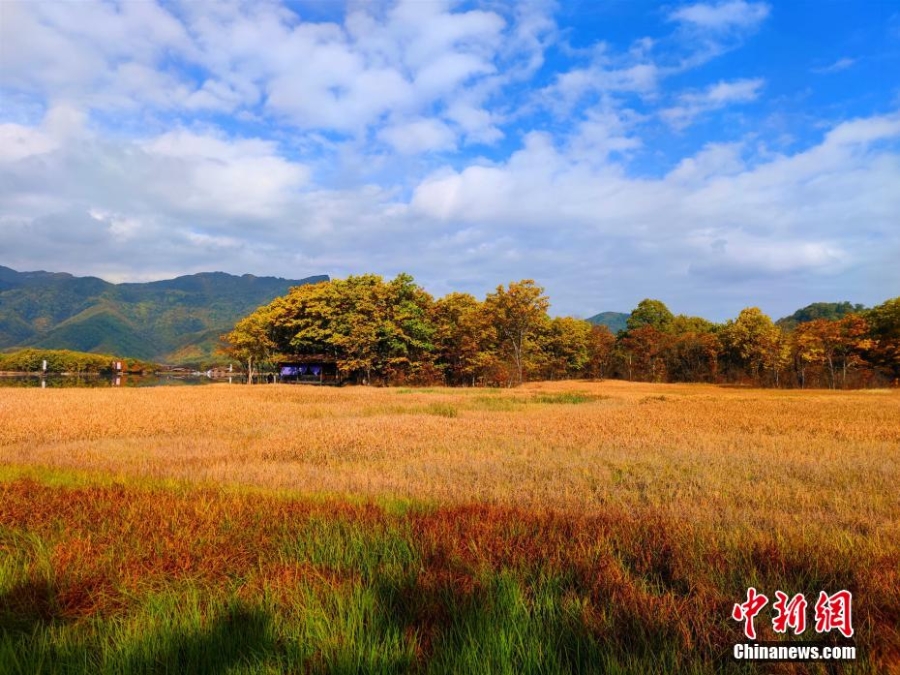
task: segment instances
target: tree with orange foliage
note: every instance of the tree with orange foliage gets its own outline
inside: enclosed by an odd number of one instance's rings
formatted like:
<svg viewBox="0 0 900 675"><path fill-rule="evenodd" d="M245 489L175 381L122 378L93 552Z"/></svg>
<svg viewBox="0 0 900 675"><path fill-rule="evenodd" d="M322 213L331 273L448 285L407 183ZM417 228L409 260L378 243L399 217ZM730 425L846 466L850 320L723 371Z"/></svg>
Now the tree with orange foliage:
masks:
<svg viewBox="0 0 900 675"><path fill-rule="evenodd" d="M611 373L612 360L616 339L608 327L604 325L592 325L588 338L587 346L588 354L588 362L584 371L587 376L600 379L605 378Z"/></svg>
<svg viewBox="0 0 900 675"><path fill-rule="evenodd" d="M431 311L431 318L434 328L434 340L436 365L443 374L446 383L452 385L468 383L474 386L479 376L483 375L485 363L485 354L493 350L496 343L496 334L481 303L468 293L451 293L435 301Z"/></svg>
<svg viewBox="0 0 900 675"><path fill-rule="evenodd" d="M671 335L660 330L649 324L644 324L629 330L619 341L621 353L627 361L631 378L635 376L639 379L657 382L665 381L667 377L665 355L673 340Z"/></svg>
<svg viewBox="0 0 900 675"><path fill-rule="evenodd" d="M801 322L791 334L791 342L794 365L801 388L806 388L809 379L810 369L814 373L825 364L825 351L823 343L816 325L816 321Z"/></svg>

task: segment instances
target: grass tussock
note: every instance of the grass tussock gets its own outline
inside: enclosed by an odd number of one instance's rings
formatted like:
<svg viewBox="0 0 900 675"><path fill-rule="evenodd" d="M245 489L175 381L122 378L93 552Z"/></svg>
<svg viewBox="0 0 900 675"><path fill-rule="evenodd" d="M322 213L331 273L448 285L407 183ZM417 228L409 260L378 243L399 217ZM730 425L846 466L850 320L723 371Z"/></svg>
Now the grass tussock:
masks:
<svg viewBox="0 0 900 675"><path fill-rule="evenodd" d="M728 654L742 633L729 614L751 584L772 597L776 589L815 598L819 591L851 590L859 661L841 672L890 673L900 665L900 502L895 487L900 480L900 396L896 393L784 392L648 385L561 383L500 392L435 390L398 395L391 390L278 387L213 387L188 391L0 391L0 671L13 673L300 672L432 673L535 672L773 672L772 666L737 667ZM828 672L814 664L779 664L776 673ZM785 639L772 631L767 608L756 623L762 639Z"/></svg>

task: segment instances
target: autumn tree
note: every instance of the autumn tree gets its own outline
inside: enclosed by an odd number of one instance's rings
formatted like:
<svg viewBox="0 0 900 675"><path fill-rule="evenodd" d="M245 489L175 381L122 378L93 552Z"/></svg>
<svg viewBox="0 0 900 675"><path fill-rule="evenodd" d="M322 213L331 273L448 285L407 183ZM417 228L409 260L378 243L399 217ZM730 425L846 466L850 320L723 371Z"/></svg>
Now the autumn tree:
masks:
<svg viewBox="0 0 900 675"><path fill-rule="evenodd" d="M544 329L539 335L540 352L542 356L542 375L549 379L564 379L581 375L590 361L591 324L584 320L571 317L557 317L545 322Z"/></svg>
<svg viewBox="0 0 900 675"><path fill-rule="evenodd" d="M870 348L872 359L895 384L900 384L900 297L896 297L874 307L864 315L870 326L869 336L872 341Z"/></svg>
<svg viewBox="0 0 900 675"><path fill-rule="evenodd" d="M232 331L220 337L226 344L223 350L226 354L247 365L247 383L252 384L253 367L254 363L260 364L270 361L277 348L277 344L272 338L270 331L272 320L268 307L261 307L237 323Z"/></svg>
<svg viewBox="0 0 900 675"><path fill-rule="evenodd" d="M719 327L703 318L679 315L671 322L669 330L672 337L665 356L670 380L690 382L714 381L718 374L718 360L723 348L717 333Z"/></svg>
<svg viewBox="0 0 900 675"><path fill-rule="evenodd" d="M882 376L900 382L900 297L859 314L849 303L811 305L796 323L781 322L794 328L788 333L756 307L744 308L737 318L719 326L699 317L673 315L661 300L643 299L629 316L626 330L614 337L609 329L569 317L550 318L544 290L529 279L500 286L482 302L465 293L453 293L436 300L404 273L389 281L370 274L297 287L241 320L225 338L226 352L246 365L250 382L254 367L281 354L323 355L334 359L341 373L356 381L475 383L521 384L528 374L548 378L624 376L630 379L692 382L745 377L758 384L809 386L820 381L832 387L857 385ZM835 314L829 318L808 318L826 310Z"/></svg>
<svg viewBox="0 0 900 675"><path fill-rule="evenodd" d="M584 372L587 377L599 379L608 377L611 373L612 359L616 338L608 327L604 325L591 325L587 343L588 359Z"/></svg>
<svg viewBox="0 0 900 675"><path fill-rule="evenodd" d="M781 331L766 314L756 307L743 309L736 320L729 320L720 332L723 345L735 362L749 373L753 381L759 382L761 375L767 371L771 373L775 386L780 385L780 373L789 363L790 354Z"/></svg>
<svg viewBox="0 0 900 675"><path fill-rule="evenodd" d="M626 322L626 331L620 335L617 345L616 353L620 363L629 380L634 379L660 381L667 379L666 352L671 343L669 334L674 317L666 305L661 301L647 298L641 301L629 316Z"/></svg>
<svg viewBox="0 0 900 675"><path fill-rule="evenodd" d="M849 373L867 364L863 354L874 344L868 337L869 329L868 321L856 314L849 314L838 320L817 319L799 324L792 334L791 347L801 387L806 386L808 368L819 366L828 373L828 384L829 388L846 387Z"/></svg>
<svg viewBox="0 0 900 675"><path fill-rule="evenodd" d="M672 342L672 336L660 330L649 323L642 323L638 327L629 329L618 341L620 357L625 360L630 379L635 379L659 382L667 380L666 353Z"/></svg>
<svg viewBox="0 0 900 675"><path fill-rule="evenodd" d="M432 298L415 284L411 276L402 274L386 284L379 275L351 276L344 280L335 281L329 300L330 304L327 340L337 355L339 369L349 375L360 374L368 383L376 375L387 381L402 374L408 376L414 365L419 366L432 349L430 338L433 330L427 319Z"/></svg>
<svg viewBox="0 0 900 675"><path fill-rule="evenodd" d="M795 369L801 389L807 387L811 374L815 375L825 363L825 349L822 338L821 331L817 325L816 321L808 321L797 325L791 336L791 345Z"/></svg>
<svg viewBox="0 0 900 675"><path fill-rule="evenodd" d="M367 274L334 281L331 303L331 319L328 326L329 330L328 341L337 355L337 363L339 371L349 376L361 376L366 384L371 382L373 372L378 364L379 350L379 327L383 313L383 308L379 292L383 280L377 275Z"/></svg>
<svg viewBox="0 0 900 675"><path fill-rule="evenodd" d="M375 376L387 379L400 376L407 377L427 369L431 361L433 327L429 315L432 299L408 274L401 274L389 282L376 275L362 275L293 288L287 295L277 299L256 313L264 312L269 322L268 335L278 349L284 353L324 355L335 359L339 370L349 377L358 377L368 382Z"/></svg>
<svg viewBox="0 0 900 675"><path fill-rule="evenodd" d="M549 302L544 293L544 289L536 285L533 280L527 279L517 282L510 283L508 287L499 286L495 292L487 296L484 305L498 336L501 346L507 351L513 366L517 385L524 381L525 362L532 339L540 327L548 320L547 313Z"/></svg>
<svg viewBox="0 0 900 675"><path fill-rule="evenodd" d="M841 386L846 388L848 375L853 371L864 368L869 365L864 355L874 346L874 341L870 339L870 327L868 321L862 316L858 314L850 314L837 321L839 345L836 351L841 375Z"/></svg>
<svg viewBox="0 0 900 675"><path fill-rule="evenodd" d="M281 352L299 354L320 354L336 357L332 325L337 305L338 286L336 282L326 281L315 284L308 284L292 288L287 295L277 298L270 303L267 310L271 322L270 333Z"/></svg>
<svg viewBox="0 0 900 675"><path fill-rule="evenodd" d="M442 372L446 383L451 385L466 383L474 384L483 373L487 354L492 353L496 346L496 331L479 301L468 293L451 293L435 301L431 311L431 320L434 329L433 340L437 367Z"/></svg>

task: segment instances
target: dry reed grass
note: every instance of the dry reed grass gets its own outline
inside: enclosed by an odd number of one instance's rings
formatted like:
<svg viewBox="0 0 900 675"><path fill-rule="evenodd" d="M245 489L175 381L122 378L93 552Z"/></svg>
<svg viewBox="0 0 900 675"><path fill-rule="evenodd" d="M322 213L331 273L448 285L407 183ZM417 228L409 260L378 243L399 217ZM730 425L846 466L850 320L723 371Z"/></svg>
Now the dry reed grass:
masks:
<svg viewBox="0 0 900 675"><path fill-rule="evenodd" d="M670 508L694 522L725 523L736 521L763 528L803 521L810 528L839 526L851 536L898 538L900 525L900 392L814 392L729 389L698 385L660 385L609 382L538 384L513 391L455 390L338 389L291 386L168 388L136 390L0 390L0 464L75 469L157 479L169 479L371 497L397 496L448 503L487 502L495 504L593 511L611 504Z"/></svg>
<svg viewBox="0 0 900 675"><path fill-rule="evenodd" d="M674 661L653 673L693 663L702 671L725 667L719 655L740 636L729 610L751 583L814 597L818 590L851 589L862 661L859 672L885 672L900 667L900 426L900 392L781 391L608 382L535 384L513 391L219 386L130 390L0 390L0 552L7 556L0 620L74 622L100 619L98 634L66 652L52 636L29 647L35 659L93 652L120 616L137 616L150 625L176 613L154 607L153 594L172 592L180 604L196 587L204 602L239 602L264 610L288 641L320 645L296 662L326 672L356 648L373 658L402 658L410 670L459 671L468 648L463 641L493 621L516 636L532 631L518 653L544 659L547 640L558 640L588 660L575 668L570 653L548 671L592 670L600 653L623 662L625 672L644 672L660 644ZM226 630L198 658L200 664L232 639ZM351 615L371 628L357 635L346 622ZM786 664L778 672L819 672L813 667ZM0 645L14 653L28 639L15 637ZM377 650L366 641L387 636L396 643ZM280 648L261 644L262 651L286 659ZM330 617L326 633L316 622L324 611ZM505 664L500 637L494 656ZM106 666L121 668L113 653Z"/></svg>

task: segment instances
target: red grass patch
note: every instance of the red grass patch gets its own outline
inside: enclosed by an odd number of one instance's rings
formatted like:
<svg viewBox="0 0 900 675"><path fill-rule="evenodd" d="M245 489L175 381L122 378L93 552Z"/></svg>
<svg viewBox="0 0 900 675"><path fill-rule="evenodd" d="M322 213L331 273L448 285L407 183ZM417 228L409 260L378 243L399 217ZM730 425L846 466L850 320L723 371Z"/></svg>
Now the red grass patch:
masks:
<svg viewBox="0 0 900 675"><path fill-rule="evenodd" d="M416 630L425 654L448 618L448 604L476 601L494 574L511 570L526 593L542 579L556 579L564 602L572 602L585 628L599 638L673 641L685 648L718 653L740 638L739 626L730 619L731 604L740 600L744 589L721 588L742 574L756 575L770 596L783 584L808 577L812 569L819 579L853 590L857 645L885 668L900 659L900 552L861 551L852 561L827 542L781 544L767 535L747 533L741 542L712 532L695 532L670 514L612 509L601 514L583 515L477 505L447 507L392 516L377 506L287 499L198 489L186 493L123 487L54 488L24 479L0 485L0 526L41 537L49 549L49 576L35 561L30 579L1 597L3 614L28 620L77 619L127 610L127 604L149 590L184 580L201 583L215 593L230 587L250 603L265 595L290 612L300 587L332 593L364 582L358 571L284 559L284 540L298 537L312 520L340 521L364 533L404 533L419 557L407 580L385 590L388 600L405 614L409 630ZM810 592L802 588L780 588L788 592Z"/></svg>

